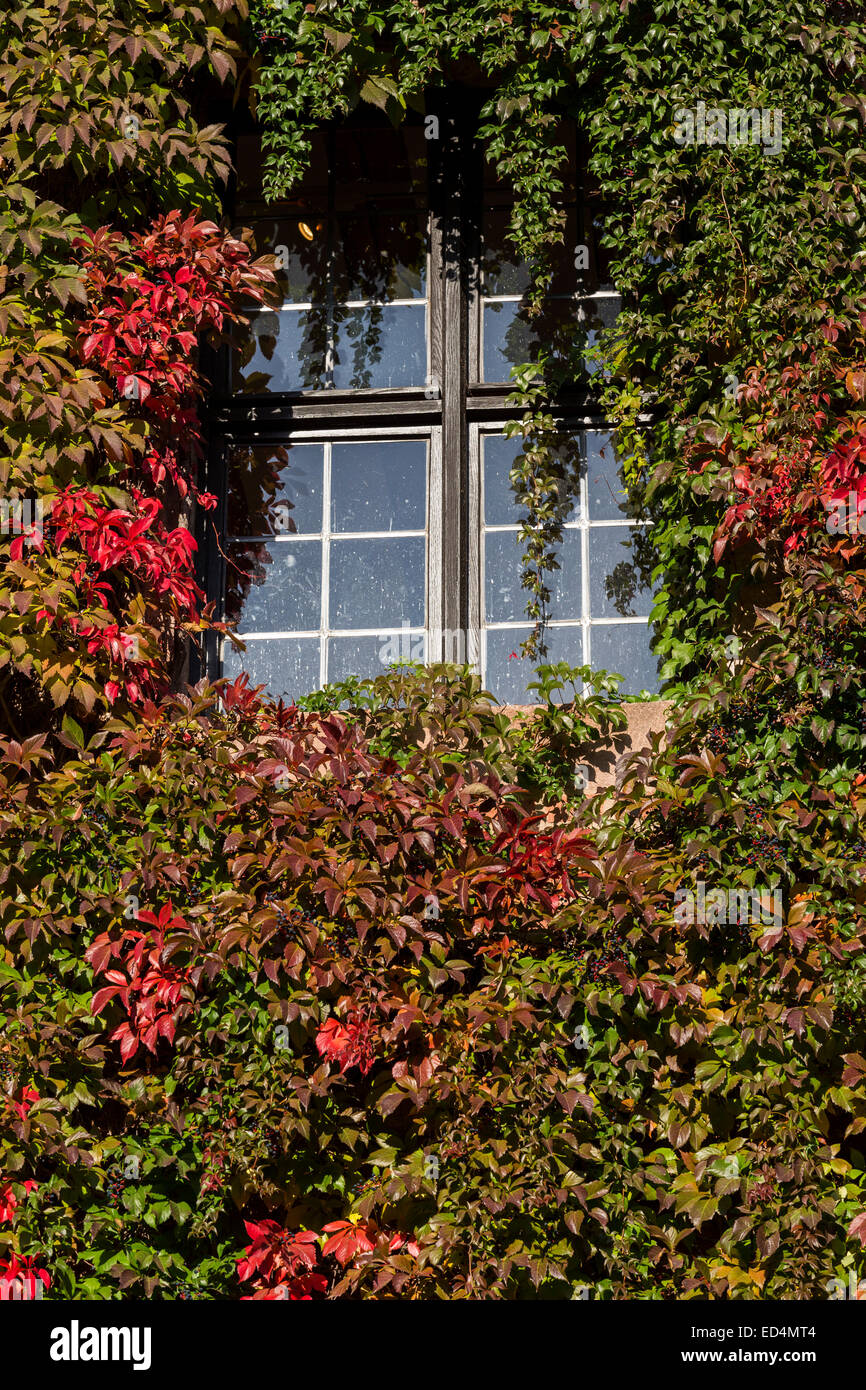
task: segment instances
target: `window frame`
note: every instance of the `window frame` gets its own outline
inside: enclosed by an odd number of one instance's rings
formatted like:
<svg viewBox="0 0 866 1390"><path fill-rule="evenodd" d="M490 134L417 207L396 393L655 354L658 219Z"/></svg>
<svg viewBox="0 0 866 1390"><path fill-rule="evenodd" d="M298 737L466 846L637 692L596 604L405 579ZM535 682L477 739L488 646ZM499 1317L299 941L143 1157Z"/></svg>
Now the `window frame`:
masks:
<svg viewBox="0 0 866 1390"><path fill-rule="evenodd" d="M428 662L449 657L442 633L463 633L466 660L482 671L486 644L483 584L483 517L480 512L480 433L499 433L523 412L508 403L513 388L509 382L483 382L482 337L481 229L482 225L481 152L475 137L478 94L470 89L452 88L429 96L426 114L438 119L438 139L427 140L429 189L427 274L428 378L423 387L329 389L231 396L228 350L222 349L214 369L221 388L212 401L206 487L220 499L214 513L199 515L201 581L220 621L224 618L226 518L228 454L237 448L357 438L429 437L425 646ZM578 387L557 402L563 426L577 430L607 428L590 388ZM206 633L202 661L193 663L193 675L214 678L221 674L223 638ZM279 218L281 205L275 204L266 215ZM589 584L587 562L582 584ZM583 615L574 625L586 627Z"/></svg>

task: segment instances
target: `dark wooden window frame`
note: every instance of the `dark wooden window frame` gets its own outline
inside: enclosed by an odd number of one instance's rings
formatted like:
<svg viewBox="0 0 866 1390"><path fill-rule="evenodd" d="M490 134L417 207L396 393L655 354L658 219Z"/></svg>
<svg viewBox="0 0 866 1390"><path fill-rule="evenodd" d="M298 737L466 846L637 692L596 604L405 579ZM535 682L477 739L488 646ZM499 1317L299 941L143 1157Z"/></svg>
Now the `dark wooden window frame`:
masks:
<svg viewBox="0 0 866 1390"><path fill-rule="evenodd" d="M438 120L438 138L429 140L429 309L430 377L425 387L310 391L238 397L230 395L228 353L224 349L212 362L212 378L216 384L208 415L207 489L219 498L216 510L197 516L200 580L218 620L224 617L227 459L239 447L286 444L301 430L306 440L341 430L375 430L387 437L389 429L414 427L438 430L441 462L438 504L440 511L428 550L428 593L438 594L435 613L428 612L428 660L448 656L436 647L441 630L471 634L478 627L478 518L470 516L470 499L477 491L471 480L470 424L496 429L521 413L508 403L509 385L480 381L480 304L481 154L474 138L478 94L452 88L429 96L426 112ZM574 429L605 427L591 392L579 391L560 403L560 418ZM221 674L218 634L206 634L201 659L194 651L190 663L191 679Z"/></svg>

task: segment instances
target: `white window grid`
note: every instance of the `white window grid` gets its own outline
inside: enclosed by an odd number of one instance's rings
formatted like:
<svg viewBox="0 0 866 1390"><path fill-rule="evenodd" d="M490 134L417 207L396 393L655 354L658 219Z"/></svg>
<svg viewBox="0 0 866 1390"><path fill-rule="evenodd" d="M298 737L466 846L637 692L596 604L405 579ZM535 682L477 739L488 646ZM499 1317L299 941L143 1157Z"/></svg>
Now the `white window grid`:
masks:
<svg viewBox="0 0 866 1390"><path fill-rule="evenodd" d="M438 549L441 526L438 519L441 515L441 435L438 429L419 430L408 426L385 429L330 430L326 438L311 431L292 431L291 444L319 444L323 450L322 530L317 533L261 535L226 535L227 548L236 545L318 544L322 550L322 572L320 624L317 629L278 629L249 632L238 630L236 635L247 644L275 640L317 639L319 643L319 680L322 687L328 682L329 639L374 637L407 639L424 638L425 657L430 648L429 629L435 627L440 611L440 596L433 581L434 568L431 557ZM427 446L426 489L426 528L404 530L334 531L331 526L332 476L333 445L345 442L384 443L401 438L425 442ZM425 538L425 624L398 627L385 624L372 628L338 628L330 626L330 553L332 541L419 537ZM222 664L228 639L223 636L220 643L220 660ZM258 446L260 437L253 436L253 447Z"/></svg>
<svg viewBox="0 0 866 1390"><path fill-rule="evenodd" d="M591 519L589 513L589 479L586 465L589 437L607 438L609 433L588 418L583 421L574 421L569 425L580 437L581 466L578 493L579 507L577 519L565 522L564 530L580 532L581 538L581 614L577 617L553 617L546 623L546 629L572 629L581 633L582 661L573 663L592 666L592 633L594 627L633 626L649 628L649 616L628 616L622 615L593 618L591 611L590 570L590 531L605 529L637 530L647 528L648 522L627 518ZM530 620L488 621L486 614L486 535L496 533L520 533L521 524L486 524L484 505L484 439L502 437L502 429L473 424L470 437L470 514L473 519L472 532L476 538L477 568L471 580L471 602L474 626L479 633L480 661L478 669L483 682L487 681L487 631L511 631L521 640L533 630ZM515 441L515 453L519 452L519 441ZM584 694L591 688L584 684Z"/></svg>

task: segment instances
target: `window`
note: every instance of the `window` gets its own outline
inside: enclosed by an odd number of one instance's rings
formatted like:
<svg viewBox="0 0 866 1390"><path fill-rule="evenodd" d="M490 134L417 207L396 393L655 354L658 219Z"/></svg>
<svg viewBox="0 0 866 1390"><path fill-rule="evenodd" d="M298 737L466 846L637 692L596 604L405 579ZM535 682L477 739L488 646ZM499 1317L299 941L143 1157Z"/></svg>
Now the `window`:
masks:
<svg viewBox="0 0 866 1390"><path fill-rule="evenodd" d="M563 339L591 344L600 325L615 317L619 303L596 247L591 198L578 185L579 156L573 136L561 208L566 240L540 314L530 319L522 302L529 276L507 241L510 195L486 168L473 142L473 97L451 90L430 114L395 129L375 113L320 133L306 183L286 203L270 207L261 201L257 136L239 137L236 221L254 229L258 249L277 255L281 304L252 312L248 339L223 356L220 397L214 405L209 487L221 497L218 512L201 523L207 587L223 618L236 623L247 650L211 640L206 657L209 674L249 675L287 701L348 675L375 676L394 660L469 660L499 699L525 704L532 663L520 659L519 644L530 630L520 580L520 514L508 478L520 445L506 438L510 368ZM559 404L576 491L551 587L548 659L620 670L629 692L657 688L657 667L651 652L645 526L629 513L618 467L587 381Z"/></svg>

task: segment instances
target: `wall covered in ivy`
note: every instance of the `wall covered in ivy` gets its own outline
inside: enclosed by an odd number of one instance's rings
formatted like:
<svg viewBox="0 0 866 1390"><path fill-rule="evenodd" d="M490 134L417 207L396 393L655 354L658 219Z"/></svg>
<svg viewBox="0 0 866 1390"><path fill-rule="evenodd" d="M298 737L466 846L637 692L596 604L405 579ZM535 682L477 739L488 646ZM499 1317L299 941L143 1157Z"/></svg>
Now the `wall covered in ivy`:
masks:
<svg viewBox="0 0 866 1390"><path fill-rule="evenodd" d="M5 501L0 615L0 1278L60 1298L832 1298L862 1276L866 1225L864 618L866 614L866 303L862 292L865 26L855 4L806 2L434 3L158 3L65 0L3 14L0 101L0 483ZM638 504L649 511L661 589L654 616L671 710L667 728L594 797L589 750L623 731L615 681L597 673L581 696L572 671L542 666L534 719L506 719L466 670L401 671L332 689L285 710L237 683L170 695L180 651L213 622L197 583L189 516L213 509L199 477L208 385L196 346L243 329L243 302L268 298L273 262L229 230L224 198L233 110L248 108L264 134L269 196L282 196L302 174L316 127L364 102L399 120L453 82L484 88L478 138L517 193L511 233L544 289L546 254L561 240L559 118L581 128L623 313L597 346L597 377ZM525 541L530 617L540 618L557 535L556 394L584 371L568 354L522 364L513 382L524 449L512 482L531 510Z"/></svg>

